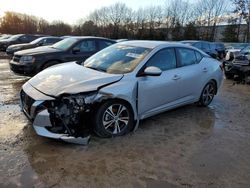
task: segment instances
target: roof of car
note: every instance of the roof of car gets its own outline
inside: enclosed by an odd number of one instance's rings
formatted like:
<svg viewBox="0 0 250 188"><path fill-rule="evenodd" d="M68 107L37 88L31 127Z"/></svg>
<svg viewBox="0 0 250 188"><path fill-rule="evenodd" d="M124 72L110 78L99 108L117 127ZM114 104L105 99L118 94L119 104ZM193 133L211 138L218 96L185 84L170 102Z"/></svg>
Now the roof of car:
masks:
<svg viewBox="0 0 250 188"><path fill-rule="evenodd" d="M157 41L141 40L136 40L132 41L125 41L118 44L123 44L128 45L140 47L149 48L151 49L162 46L166 47L170 46L169 47L179 46L180 47L187 47L187 45L185 44L183 44L179 42L162 41Z"/></svg>
<svg viewBox="0 0 250 188"><path fill-rule="evenodd" d="M115 43L115 40L110 39L102 37L88 36L70 36L72 37L67 37L67 39L70 38L78 39L78 40L91 38L92 39L100 39L114 41Z"/></svg>
<svg viewBox="0 0 250 188"><path fill-rule="evenodd" d="M208 42L210 41L198 40L187 40L183 41L179 41L182 43L191 43L204 42Z"/></svg>

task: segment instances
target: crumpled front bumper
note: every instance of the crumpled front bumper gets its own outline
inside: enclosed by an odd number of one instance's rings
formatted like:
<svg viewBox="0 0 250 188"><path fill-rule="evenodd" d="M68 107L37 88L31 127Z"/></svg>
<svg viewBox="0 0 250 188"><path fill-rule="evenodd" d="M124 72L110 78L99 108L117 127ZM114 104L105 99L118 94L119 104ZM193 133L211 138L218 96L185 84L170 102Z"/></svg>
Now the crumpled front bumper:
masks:
<svg viewBox="0 0 250 188"><path fill-rule="evenodd" d="M41 93L36 90L30 85L25 85L22 90L21 93L21 101L20 105L22 110L27 117L29 119L32 121L35 132L40 136L41 136L54 139L62 140L69 143L84 145L87 145L89 141L90 137L91 136L81 137L74 137L67 134L64 134L54 133L49 130L50 126L51 128L52 126L50 118L50 115L47 109L43 107L42 109L41 107L43 104L44 100L40 100L43 99L51 99L47 97L49 96L42 96L45 95ZM31 99L27 100L29 103L27 106L26 101L25 97L26 98L30 98ZM23 96L23 93L25 93L25 96Z"/></svg>
<svg viewBox="0 0 250 188"><path fill-rule="evenodd" d="M87 145L89 141L90 137L91 136L83 137L78 137L78 138L70 136L66 134L59 134L50 132L46 127L52 127L50 120L48 111L46 110L42 110L44 111L39 112L36 116L33 123L33 126L36 132L39 136L41 136L49 138L58 139L62 140L66 142L83 145Z"/></svg>

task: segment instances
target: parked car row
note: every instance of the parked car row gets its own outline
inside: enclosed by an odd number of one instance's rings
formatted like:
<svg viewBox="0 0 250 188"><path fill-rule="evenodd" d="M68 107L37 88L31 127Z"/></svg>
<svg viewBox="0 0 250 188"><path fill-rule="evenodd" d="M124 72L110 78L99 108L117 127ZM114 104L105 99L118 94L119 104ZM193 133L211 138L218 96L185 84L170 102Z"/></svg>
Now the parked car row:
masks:
<svg viewBox="0 0 250 188"><path fill-rule="evenodd" d="M60 41L48 46L39 46L40 42L47 37L40 38L30 43L18 46L21 52L15 46L9 47L8 54L15 53L10 63L10 69L19 75L34 76L24 84L20 93L21 107L25 115L33 122L33 126L37 134L41 136L62 140L73 143L86 144L92 131L102 138L120 136L137 129L140 121L154 115L186 104L197 103L202 106L207 106L211 103L219 88L223 79L223 69L220 62L203 51L191 45L187 45L179 42L153 41L131 41L123 40L119 41L98 37L87 37L65 36ZM206 42L200 41L201 46Z"/></svg>
<svg viewBox="0 0 250 188"><path fill-rule="evenodd" d="M14 72L21 75L32 76L45 69L53 65L66 62L75 61L83 61L102 49L115 43L115 41L103 38L93 37L68 37L50 46L40 47L27 50L23 50L15 53L10 63L10 69Z"/></svg>
<svg viewBox="0 0 250 188"><path fill-rule="evenodd" d="M191 40L187 40L185 41L181 41L182 43L187 44L188 44L197 48L203 51L208 54L212 57L220 60L224 59L224 58L226 55L226 51L225 47L223 43L216 42L200 41Z"/></svg>
<svg viewBox="0 0 250 188"><path fill-rule="evenodd" d="M29 49L41 46L46 46L51 45L63 39L59 37L48 36L50 37L41 37L34 40L28 43L24 43L20 44L11 45L6 49L6 53L9 55L13 56L15 52L27 49Z"/></svg>
<svg viewBox="0 0 250 188"><path fill-rule="evenodd" d="M8 37L10 38L0 40L0 51L6 51L7 48L11 45L15 44L28 43L40 37L46 36L44 35L37 35L21 34L17 34L19 35L15 35Z"/></svg>

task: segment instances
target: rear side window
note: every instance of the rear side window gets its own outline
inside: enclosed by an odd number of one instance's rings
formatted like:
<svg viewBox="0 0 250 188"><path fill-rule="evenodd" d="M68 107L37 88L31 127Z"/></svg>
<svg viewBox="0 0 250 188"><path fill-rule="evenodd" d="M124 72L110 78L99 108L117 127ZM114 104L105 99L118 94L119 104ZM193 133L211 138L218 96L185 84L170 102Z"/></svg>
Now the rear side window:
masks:
<svg viewBox="0 0 250 188"><path fill-rule="evenodd" d="M99 49L101 50L113 44L113 43L109 41L100 40L98 41L99 43Z"/></svg>
<svg viewBox="0 0 250 188"><path fill-rule="evenodd" d="M196 56L195 51L191 49L181 48L177 48L177 50L181 66L187 66L192 65L197 63L197 59Z"/></svg>
<svg viewBox="0 0 250 188"><path fill-rule="evenodd" d="M163 71L172 69L176 68L176 59L175 50L172 48L169 48L161 50L154 55L147 63L146 65L147 67L152 66L158 67L159 68Z"/></svg>

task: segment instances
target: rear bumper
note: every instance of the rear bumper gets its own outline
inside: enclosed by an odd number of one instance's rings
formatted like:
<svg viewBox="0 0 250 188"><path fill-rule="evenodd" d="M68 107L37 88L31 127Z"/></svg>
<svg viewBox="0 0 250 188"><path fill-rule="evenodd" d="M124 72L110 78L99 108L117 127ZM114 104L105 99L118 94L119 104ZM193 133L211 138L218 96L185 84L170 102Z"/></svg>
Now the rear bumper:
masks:
<svg viewBox="0 0 250 188"><path fill-rule="evenodd" d="M11 71L12 71L17 74L19 75L28 76L32 76L34 75L36 71L35 72L35 68L33 64L22 64L15 62L12 60L13 61L9 61L11 62L9 63Z"/></svg>

